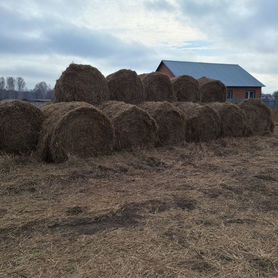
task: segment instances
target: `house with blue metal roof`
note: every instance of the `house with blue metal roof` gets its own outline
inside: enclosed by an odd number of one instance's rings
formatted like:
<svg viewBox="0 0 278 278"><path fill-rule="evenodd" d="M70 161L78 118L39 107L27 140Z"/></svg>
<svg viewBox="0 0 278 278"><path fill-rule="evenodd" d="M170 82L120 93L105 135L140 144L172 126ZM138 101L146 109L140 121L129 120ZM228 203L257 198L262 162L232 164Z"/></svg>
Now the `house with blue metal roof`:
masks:
<svg viewBox="0 0 278 278"><path fill-rule="evenodd" d="M205 77L212 79L219 80L224 83L227 88L227 101L237 102L244 99L257 98L261 98L261 89L265 85L262 83L249 73L240 66L236 64L226 64L210 63L194 62L178 61L162 60L156 70L157 72L161 72L168 75L171 78L178 77L184 75L188 75L198 79Z"/></svg>

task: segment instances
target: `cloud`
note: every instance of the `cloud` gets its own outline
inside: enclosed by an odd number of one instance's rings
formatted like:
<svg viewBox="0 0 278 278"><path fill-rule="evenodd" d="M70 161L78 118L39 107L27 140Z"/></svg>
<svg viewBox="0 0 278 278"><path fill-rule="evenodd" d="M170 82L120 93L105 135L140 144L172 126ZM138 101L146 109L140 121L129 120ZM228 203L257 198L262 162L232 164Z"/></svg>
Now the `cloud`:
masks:
<svg viewBox="0 0 278 278"><path fill-rule="evenodd" d="M175 7L173 4L166 0L146 0L144 3L145 7L148 9L152 9L158 11L168 11L166 12L172 11L176 8Z"/></svg>
<svg viewBox="0 0 278 278"><path fill-rule="evenodd" d="M18 75L27 76L33 83L35 78L55 81L70 62L85 63L98 67L106 74L121 68L128 68L135 69L140 73L154 70L162 59L213 62L238 63L257 77L263 76L272 85L266 89L272 89L274 84L278 84L275 80L278 72L278 67L275 62L277 58L277 0L236 0L232 1L224 0L153 0L131 1L119 0L115 1L107 0L51 0L45 1L27 0L0 1L0 32L1 36L0 51L0 76L14 73Z"/></svg>

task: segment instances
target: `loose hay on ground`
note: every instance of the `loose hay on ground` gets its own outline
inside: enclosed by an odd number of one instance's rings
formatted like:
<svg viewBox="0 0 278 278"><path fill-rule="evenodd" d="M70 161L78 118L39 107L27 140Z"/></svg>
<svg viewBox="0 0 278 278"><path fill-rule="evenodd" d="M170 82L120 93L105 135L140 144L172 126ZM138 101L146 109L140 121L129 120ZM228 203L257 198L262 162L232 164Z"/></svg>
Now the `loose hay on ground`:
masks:
<svg viewBox="0 0 278 278"><path fill-rule="evenodd" d="M216 110L220 117L221 121L221 136L226 137L239 137L244 136L251 135L251 131L250 128L248 128L246 116L243 110L242 110L236 105L228 103L222 103L216 102L214 103L210 103L209 106L215 110Z"/></svg>
<svg viewBox="0 0 278 278"><path fill-rule="evenodd" d="M139 148L155 146L157 142L157 132L158 128L156 123L154 119L145 111L135 105L127 104L123 102L115 101L110 101L105 103L101 107L102 111L110 118L114 126L115 130L115 147L117 150L124 149Z"/></svg>
<svg viewBox="0 0 278 278"><path fill-rule="evenodd" d="M171 79L171 80L173 87L174 94L176 97L177 101L185 101L196 102L200 100L199 88L199 84L197 80L190 76L189 76L184 75L179 77Z"/></svg>
<svg viewBox="0 0 278 278"><path fill-rule="evenodd" d="M226 100L226 88L225 86L221 81L217 80L210 79L206 77L203 77L199 79L198 80L200 88L200 101L203 102L225 102Z"/></svg>
<svg viewBox="0 0 278 278"><path fill-rule="evenodd" d="M32 105L26 102L18 101L12 101L10 102L0 103L0 151L11 153L18 153L29 152L35 150L37 143L41 127L43 120L43 114L39 109Z"/></svg>
<svg viewBox="0 0 278 278"><path fill-rule="evenodd" d="M109 91L106 79L99 70L89 65L70 64L68 68L62 73L61 77L57 80L54 91L55 91L55 98L56 102L84 101L93 104L99 104L105 101L109 100Z"/></svg>
<svg viewBox="0 0 278 278"><path fill-rule="evenodd" d="M240 105L240 107L245 113L247 118L247 122L249 127L254 135L267 135L273 132L274 128L274 123L272 117L271 110L263 103L259 100L245 100L247 101L243 101Z"/></svg>
<svg viewBox="0 0 278 278"><path fill-rule="evenodd" d="M220 122L220 118L216 111L215 111L207 105L201 105L196 103L188 102L177 102L174 103L176 107L183 115L185 119L185 137L186 141L191 142L208 141L216 139L220 136L221 129Z"/></svg>
<svg viewBox="0 0 278 278"><path fill-rule="evenodd" d="M141 79L140 79L135 71L124 69L118 71L107 76L106 78L108 82L108 86L110 91L110 99L112 100L123 101L127 103L136 104L144 101L144 94L143 85Z"/></svg>
<svg viewBox="0 0 278 278"><path fill-rule="evenodd" d="M159 140L162 145L168 145L179 143L184 141L184 125L185 123L184 118L177 108L171 103L164 101L166 102L146 102L140 105L140 107L149 113L156 121L158 125L158 132Z"/></svg>
<svg viewBox="0 0 278 278"><path fill-rule="evenodd" d="M153 72L151 73L138 75L141 79L143 84L144 90L145 101L173 101L176 99L175 98L172 85L170 80L168 76L164 74L157 72Z"/></svg>
<svg viewBox="0 0 278 278"><path fill-rule="evenodd" d="M68 156L72 155L80 157L88 157L111 153L113 146L113 138L114 134L111 122L102 112L90 104L83 102L67 102L51 104L42 108L46 119L43 124L38 147L38 153L42 159L48 162L62 162L67 160Z"/></svg>

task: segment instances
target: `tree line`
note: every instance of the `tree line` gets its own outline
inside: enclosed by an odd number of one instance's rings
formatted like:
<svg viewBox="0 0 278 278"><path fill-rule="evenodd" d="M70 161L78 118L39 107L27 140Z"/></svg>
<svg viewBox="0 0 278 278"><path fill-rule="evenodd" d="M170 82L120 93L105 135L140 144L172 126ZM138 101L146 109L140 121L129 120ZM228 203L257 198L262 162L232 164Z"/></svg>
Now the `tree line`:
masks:
<svg viewBox="0 0 278 278"><path fill-rule="evenodd" d="M54 94L53 90L49 84L48 84L44 81L42 81L36 84L33 89L29 90L28 89L25 80L21 77L14 77L10 76L8 77L0 77L0 100L5 99L23 99L29 100L36 99L53 99Z"/></svg>

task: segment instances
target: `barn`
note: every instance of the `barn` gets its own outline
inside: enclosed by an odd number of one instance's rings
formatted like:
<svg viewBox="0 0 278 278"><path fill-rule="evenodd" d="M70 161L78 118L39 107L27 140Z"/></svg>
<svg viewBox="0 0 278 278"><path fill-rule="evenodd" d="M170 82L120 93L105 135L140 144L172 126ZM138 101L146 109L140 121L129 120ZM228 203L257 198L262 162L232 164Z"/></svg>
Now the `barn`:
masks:
<svg viewBox="0 0 278 278"><path fill-rule="evenodd" d="M207 77L211 79L219 80L223 82L227 88L227 101L237 103L245 99L261 99L261 90L264 85L240 66L236 64L226 64L210 63L194 62L178 61L162 60L156 70L158 72L166 74L171 78L176 77L183 75L188 75L198 79L202 77Z"/></svg>

